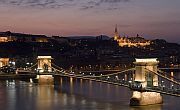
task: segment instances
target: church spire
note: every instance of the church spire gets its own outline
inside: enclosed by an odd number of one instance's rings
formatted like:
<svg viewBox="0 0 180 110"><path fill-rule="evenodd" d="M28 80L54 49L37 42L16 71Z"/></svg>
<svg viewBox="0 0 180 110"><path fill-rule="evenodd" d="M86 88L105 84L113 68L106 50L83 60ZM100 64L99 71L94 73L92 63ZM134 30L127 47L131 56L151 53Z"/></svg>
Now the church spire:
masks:
<svg viewBox="0 0 180 110"><path fill-rule="evenodd" d="M115 30L114 40L117 40L119 37L117 26L117 25L116 23Z"/></svg>

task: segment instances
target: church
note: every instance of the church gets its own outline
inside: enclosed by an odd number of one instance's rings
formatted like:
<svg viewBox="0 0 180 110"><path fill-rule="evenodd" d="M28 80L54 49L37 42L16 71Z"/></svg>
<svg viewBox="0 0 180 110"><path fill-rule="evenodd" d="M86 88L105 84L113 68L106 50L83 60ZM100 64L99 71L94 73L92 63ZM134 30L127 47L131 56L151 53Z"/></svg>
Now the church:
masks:
<svg viewBox="0 0 180 110"><path fill-rule="evenodd" d="M114 40L117 41L120 47L126 47L124 46L129 47L141 47L145 46L150 45L150 40L147 40L142 37L139 37L138 33L136 37L121 37L118 32L117 26L116 24L115 31Z"/></svg>

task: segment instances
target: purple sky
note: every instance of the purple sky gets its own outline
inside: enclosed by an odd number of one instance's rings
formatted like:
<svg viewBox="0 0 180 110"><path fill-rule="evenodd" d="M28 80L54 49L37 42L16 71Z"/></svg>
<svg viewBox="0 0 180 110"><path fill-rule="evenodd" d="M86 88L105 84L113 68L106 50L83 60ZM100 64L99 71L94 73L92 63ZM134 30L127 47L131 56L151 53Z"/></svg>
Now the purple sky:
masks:
<svg viewBox="0 0 180 110"><path fill-rule="evenodd" d="M9 30L15 32L19 32L36 34L57 35L63 36L82 35L96 35L105 34L111 36L114 34L114 28L117 23L118 29L121 36L125 35L134 36L138 33L148 39L153 39L157 38L166 39L167 41L180 43L180 0L0 0L0 31L5 31Z"/></svg>

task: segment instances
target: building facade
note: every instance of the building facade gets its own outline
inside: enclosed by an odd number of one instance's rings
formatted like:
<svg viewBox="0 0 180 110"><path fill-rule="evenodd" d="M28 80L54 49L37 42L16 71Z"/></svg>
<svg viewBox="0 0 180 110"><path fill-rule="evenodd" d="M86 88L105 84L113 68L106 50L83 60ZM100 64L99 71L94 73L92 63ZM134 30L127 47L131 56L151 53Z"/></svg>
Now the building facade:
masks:
<svg viewBox="0 0 180 110"><path fill-rule="evenodd" d="M124 46L128 47L132 47L145 46L150 45L150 40L147 40L142 37L138 37L140 36L138 35L135 37L121 37L118 32L117 25L115 28L114 40L118 42L119 46L124 47Z"/></svg>

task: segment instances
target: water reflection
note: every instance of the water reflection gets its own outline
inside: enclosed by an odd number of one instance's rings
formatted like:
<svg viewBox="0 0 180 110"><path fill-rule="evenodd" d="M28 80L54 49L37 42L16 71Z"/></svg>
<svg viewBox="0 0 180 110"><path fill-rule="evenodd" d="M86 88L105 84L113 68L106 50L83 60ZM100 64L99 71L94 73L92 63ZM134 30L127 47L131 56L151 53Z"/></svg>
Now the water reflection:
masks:
<svg viewBox="0 0 180 110"><path fill-rule="evenodd" d="M119 97L126 99L127 103L126 102L127 106L129 103L129 99L132 93L127 88L116 86L109 84L108 84L97 82L86 80L71 78L66 78L62 79L61 77L60 81L61 85L60 83L59 86L55 86L55 89L60 92L64 92L64 93L80 95L86 97L90 98L91 99L96 99L101 101L108 100L113 102L117 102L120 101ZM123 101L122 103L124 103ZM129 98L126 98L127 97Z"/></svg>
<svg viewBox="0 0 180 110"><path fill-rule="evenodd" d="M135 107L131 107L130 110L162 110L162 105L158 104L156 105L151 105L147 106Z"/></svg>
<svg viewBox="0 0 180 110"><path fill-rule="evenodd" d="M39 85L31 83L20 81L0 81L0 110L171 110L180 110L180 108L178 104L180 99L176 97L164 96L164 104L162 105L145 106L139 107L130 107L129 104L129 100L131 96L131 92L130 90L126 88L103 83L91 81L72 78L71 79L65 78L64 79L60 79L60 83L58 86L48 85Z"/></svg>

